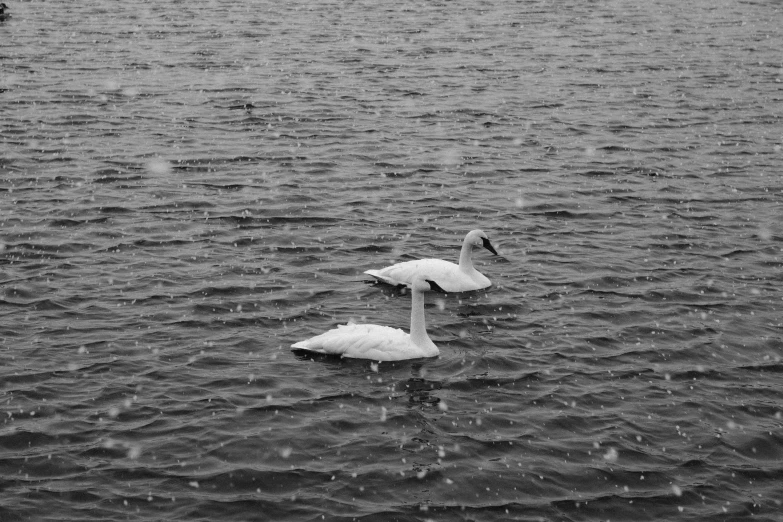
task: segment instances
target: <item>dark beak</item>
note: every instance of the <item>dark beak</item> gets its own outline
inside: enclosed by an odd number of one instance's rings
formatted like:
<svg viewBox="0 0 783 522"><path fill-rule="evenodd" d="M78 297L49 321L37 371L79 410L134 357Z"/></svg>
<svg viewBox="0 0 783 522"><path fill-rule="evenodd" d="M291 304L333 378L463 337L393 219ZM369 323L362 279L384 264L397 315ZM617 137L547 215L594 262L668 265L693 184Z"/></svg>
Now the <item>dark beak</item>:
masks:
<svg viewBox="0 0 783 522"><path fill-rule="evenodd" d="M430 286L432 290L444 293L448 293L440 287L435 281L429 280L425 280Z"/></svg>
<svg viewBox="0 0 783 522"><path fill-rule="evenodd" d="M499 255L495 249L490 242L491 241L487 238L482 238L483 246L485 248L495 255Z"/></svg>

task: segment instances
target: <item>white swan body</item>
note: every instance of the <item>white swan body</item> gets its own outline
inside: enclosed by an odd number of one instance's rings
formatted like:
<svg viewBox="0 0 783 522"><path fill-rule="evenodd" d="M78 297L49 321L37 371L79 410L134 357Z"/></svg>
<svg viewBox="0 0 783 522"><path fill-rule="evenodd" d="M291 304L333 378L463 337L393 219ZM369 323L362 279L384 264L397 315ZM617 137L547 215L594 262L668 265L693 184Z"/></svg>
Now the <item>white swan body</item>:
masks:
<svg viewBox="0 0 783 522"><path fill-rule="evenodd" d="M428 278L436 282L441 289L446 292L462 292L482 289L491 286L491 281L485 276L475 269L472 262L472 251L474 246L480 246L497 255L486 234L480 230L472 230L466 236L463 242L458 264L438 259L425 259L402 262L377 270L368 270L364 272L382 282L393 285L409 285L415 276L419 274L427 274Z"/></svg>
<svg viewBox="0 0 783 522"><path fill-rule="evenodd" d="M411 311L411 324L410 333L406 333L400 329L372 324L353 324L343 325L306 340L291 344L293 350L304 350L322 354L330 354L350 358L368 359L378 361L394 361L419 358L436 357L440 351L427 334L424 316L424 292L433 289L437 289L437 285L431 284L421 276L416 276L411 285L412 300Z"/></svg>

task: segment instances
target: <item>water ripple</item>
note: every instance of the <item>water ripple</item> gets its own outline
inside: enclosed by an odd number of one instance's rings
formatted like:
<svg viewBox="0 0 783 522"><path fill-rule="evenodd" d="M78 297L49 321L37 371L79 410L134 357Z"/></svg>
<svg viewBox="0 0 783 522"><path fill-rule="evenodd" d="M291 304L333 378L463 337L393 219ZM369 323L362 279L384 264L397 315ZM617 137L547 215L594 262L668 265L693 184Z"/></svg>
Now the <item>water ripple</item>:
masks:
<svg viewBox="0 0 783 522"><path fill-rule="evenodd" d="M779 173L783 167L776 104L780 83L778 14L769 2L629 4L622 9L595 3L481 5L471 0L384 6L369 2L253 5L234 0L204 4L14 3L3 21L3 156L0 161L0 519L111 520L257 519L262 520L636 520L777 519L780 510L782 278ZM488 232L500 255L476 250L473 262L494 281L489 289L457 295L430 293L426 299L427 329L442 351L438 359L376 364L289 351L291 343L352 320L408 328L409 293L370 282L363 270L431 256L456 261L465 231L479 227Z"/></svg>

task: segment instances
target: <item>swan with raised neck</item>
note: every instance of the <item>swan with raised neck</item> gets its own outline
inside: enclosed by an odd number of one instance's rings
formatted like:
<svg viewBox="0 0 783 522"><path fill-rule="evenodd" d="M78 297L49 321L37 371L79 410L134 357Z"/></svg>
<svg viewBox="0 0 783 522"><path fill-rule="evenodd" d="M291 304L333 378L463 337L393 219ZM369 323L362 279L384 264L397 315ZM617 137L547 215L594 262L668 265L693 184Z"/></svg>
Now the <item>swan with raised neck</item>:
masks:
<svg viewBox="0 0 783 522"><path fill-rule="evenodd" d="M464 239L461 249L458 264L439 259L421 259L398 263L378 270L373 269L363 272L381 282L393 285L408 285L416 275L425 274L446 292L462 292L482 289L491 286L491 280L474 268L472 254L474 247L484 247L496 256L498 254L484 231L476 229L469 232Z"/></svg>

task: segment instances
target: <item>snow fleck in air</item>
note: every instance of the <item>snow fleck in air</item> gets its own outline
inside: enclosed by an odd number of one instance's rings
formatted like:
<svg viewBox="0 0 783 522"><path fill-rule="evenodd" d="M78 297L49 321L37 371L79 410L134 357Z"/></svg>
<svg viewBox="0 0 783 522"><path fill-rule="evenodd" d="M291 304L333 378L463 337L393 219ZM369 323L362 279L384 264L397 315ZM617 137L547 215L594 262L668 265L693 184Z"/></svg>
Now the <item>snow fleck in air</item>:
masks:
<svg viewBox="0 0 783 522"><path fill-rule="evenodd" d="M155 158L148 162L146 166L147 170L152 174L163 175L167 174L171 171L171 167L169 163L159 158Z"/></svg>
<svg viewBox="0 0 783 522"><path fill-rule="evenodd" d="M141 448L136 445L132 445L128 447L127 457L134 460L139 458L141 454Z"/></svg>
<svg viewBox="0 0 783 522"><path fill-rule="evenodd" d="M616 462L618 459L619 454L615 448L609 448L609 449L603 456L604 460L608 462Z"/></svg>

